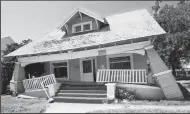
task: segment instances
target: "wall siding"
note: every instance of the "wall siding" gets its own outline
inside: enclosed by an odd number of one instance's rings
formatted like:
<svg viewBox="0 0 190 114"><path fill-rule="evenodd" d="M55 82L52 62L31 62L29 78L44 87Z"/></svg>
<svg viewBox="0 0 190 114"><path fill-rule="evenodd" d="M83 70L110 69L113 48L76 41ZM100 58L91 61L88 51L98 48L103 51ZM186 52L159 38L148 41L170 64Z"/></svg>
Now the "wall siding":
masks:
<svg viewBox="0 0 190 114"><path fill-rule="evenodd" d="M71 59L73 60L69 60L69 77L71 81L81 81L80 70L80 68L79 59Z"/></svg>
<svg viewBox="0 0 190 114"><path fill-rule="evenodd" d="M146 69L147 72L148 70L147 63L147 59L146 55L142 56L144 55L137 54L133 54L134 70L135 69Z"/></svg>
<svg viewBox="0 0 190 114"><path fill-rule="evenodd" d="M101 66L104 66L105 70L107 67L106 56L105 55L103 56L97 56L97 69L101 69Z"/></svg>

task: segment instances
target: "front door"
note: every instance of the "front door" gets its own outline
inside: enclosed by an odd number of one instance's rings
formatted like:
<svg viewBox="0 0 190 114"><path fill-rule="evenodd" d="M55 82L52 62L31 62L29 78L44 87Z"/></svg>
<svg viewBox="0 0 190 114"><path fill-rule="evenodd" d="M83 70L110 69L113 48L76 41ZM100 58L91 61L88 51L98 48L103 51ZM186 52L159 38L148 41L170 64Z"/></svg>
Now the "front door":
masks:
<svg viewBox="0 0 190 114"><path fill-rule="evenodd" d="M94 73L93 69L94 71L93 66L93 58L89 58L87 59L82 59L81 62L81 74L82 78L81 76L82 81L83 81L93 82L94 80L94 76L93 78L94 74L92 73Z"/></svg>

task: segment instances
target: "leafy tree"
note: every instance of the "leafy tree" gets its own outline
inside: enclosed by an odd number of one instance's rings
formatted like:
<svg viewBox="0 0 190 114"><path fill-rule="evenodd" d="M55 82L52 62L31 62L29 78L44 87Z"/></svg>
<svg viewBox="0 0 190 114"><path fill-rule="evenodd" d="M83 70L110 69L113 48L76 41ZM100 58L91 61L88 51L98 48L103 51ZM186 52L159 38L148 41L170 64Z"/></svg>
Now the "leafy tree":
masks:
<svg viewBox="0 0 190 114"><path fill-rule="evenodd" d="M160 25L167 33L167 34L159 36L157 36L154 42L154 47L157 51L168 67L172 69L174 74L175 76L175 74L174 70L181 67L181 63L180 60L183 59L187 62L189 61L189 57L188 56L190 52L190 3L183 0L181 0L176 6L170 5L166 5L162 8L160 10L158 14L155 18Z"/></svg>
<svg viewBox="0 0 190 114"><path fill-rule="evenodd" d="M6 86L9 85L10 81L11 80L14 68L14 62L18 61L17 60L17 58L15 57L11 57L7 58L4 58L1 62L1 73L0 77L1 75L2 86L0 87L2 87L1 91L2 89L1 93L5 93L6 92L5 89L6 91ZM33 40L27 39L29 40L24 40L20 43L13 43L9 45L8 44L6 50L3 51L3 55L6 55L12 52L25 45L32 41Z"/></svg>

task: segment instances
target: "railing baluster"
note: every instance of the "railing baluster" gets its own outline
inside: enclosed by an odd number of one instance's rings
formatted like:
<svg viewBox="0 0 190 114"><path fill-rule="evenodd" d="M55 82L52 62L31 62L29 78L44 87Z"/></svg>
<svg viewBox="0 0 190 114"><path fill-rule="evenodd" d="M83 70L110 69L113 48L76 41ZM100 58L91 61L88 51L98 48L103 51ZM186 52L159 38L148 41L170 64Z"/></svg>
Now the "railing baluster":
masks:
<svg viewBox="0 0 190 114"><path fill-rule="evenodd" d="M100 73L98 69L97 73L96 82L99 82L99 75Z"/></svg>
<svg viewBox="0 0 190 114"><path fill-rule="evenodd" d="M122 72L122 83L124 83L124 70L120 71Z"/></svg>

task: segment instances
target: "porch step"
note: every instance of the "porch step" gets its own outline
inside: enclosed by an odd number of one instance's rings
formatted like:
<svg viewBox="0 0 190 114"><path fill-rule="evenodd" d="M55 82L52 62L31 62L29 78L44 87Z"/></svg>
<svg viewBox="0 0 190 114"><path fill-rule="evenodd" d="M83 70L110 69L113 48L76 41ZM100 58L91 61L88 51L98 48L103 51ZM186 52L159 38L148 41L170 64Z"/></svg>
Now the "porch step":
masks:
<svg viewBox="0 0 190 114"><path fill-rule="evenodd" d="M81 81L80 83L70 84L62 84L59 91L54 98L55 102L60 102L77 103L102 103L103 100L107 100L107 96L106 87L105 85L101 85L95 84L94 85L91 83L86 84L82 84L80 85Z"/></svg>
<svg viewBox="0 0 190 114"><path fill-rule="evenodd" d="M78 86L79 87L71 86L65 86L67 87L61 86L60 89L63 90L106 90L106 87L102 86L96 86L98 87L94 86L90 87L86 86L80 86L82 87Z"/></svg>
<svg viewBox="0 0 190 114"><path fill-rule="evenodd" d="M106 93L102 94L92 93L58 93L57 96L71 97L91 97L102 98L106 98L107 96L107 94Z"/></svg>
<svg viewBox="0 0 190 114"><path fill-rule="evenodd" d="M59 102L74 103L90 103L97 104L98 102L98 104L102 103L103 100L107 100L107 98L102 98L88 97L89 98L85 97L60 97L56 96L55 98L54 96L54 100L55 102Z"/></svg>
<svg viewBox="0 0 190 114"><path fill-rule="evenodd" d="M107 92L104 90L61 90L58 92L63 93L97 93L102 94L100 93L104 94Z"/></svg>

